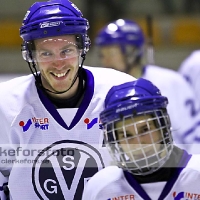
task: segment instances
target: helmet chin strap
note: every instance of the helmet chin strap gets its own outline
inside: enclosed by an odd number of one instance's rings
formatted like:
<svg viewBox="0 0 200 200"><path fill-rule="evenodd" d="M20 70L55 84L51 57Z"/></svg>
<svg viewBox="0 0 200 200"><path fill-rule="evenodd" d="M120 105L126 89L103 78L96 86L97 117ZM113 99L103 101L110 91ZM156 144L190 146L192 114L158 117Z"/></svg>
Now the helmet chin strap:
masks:
<svg viewBox="0 0 200 200"><path fill-rule="evenodd" d="M43 90L47 91L54 94L62 94L70 90L76 81L78 77L78 74L79 70L77 70L77 72L73 80L71 85L67 90L59 92L57 91L53 91L48 89L43 86L39 76L38 71L37 71L35 62L32 62L32 67L31 64L28 62L29 67L31 71L34 76L36 81L36 85L37 87L42 89ZM81 68L82 68L85 58L86 54L82 54L81 57L82 57L82 61L80 67Z"/></svg>

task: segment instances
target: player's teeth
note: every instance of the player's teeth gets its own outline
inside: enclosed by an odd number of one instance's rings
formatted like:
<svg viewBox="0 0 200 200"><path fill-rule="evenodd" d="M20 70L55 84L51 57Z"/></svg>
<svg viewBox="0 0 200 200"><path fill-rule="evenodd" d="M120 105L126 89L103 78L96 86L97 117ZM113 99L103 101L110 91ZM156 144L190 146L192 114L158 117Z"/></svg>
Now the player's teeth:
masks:
<svg viewBox="0 0 200 200"><path fill-rule="evenodd" d="M58 77L62 77L65 76L66 73L59 73L61 74L54 73L54 75Z"/></svg>

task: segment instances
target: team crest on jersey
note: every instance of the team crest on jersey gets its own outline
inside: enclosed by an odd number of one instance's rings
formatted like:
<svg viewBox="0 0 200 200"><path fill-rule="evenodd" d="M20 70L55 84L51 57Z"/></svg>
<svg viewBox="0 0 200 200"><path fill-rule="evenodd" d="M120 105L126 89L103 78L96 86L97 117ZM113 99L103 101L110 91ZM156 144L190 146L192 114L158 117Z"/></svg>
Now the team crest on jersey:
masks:
<svg viewBox="0 0 200 200"><path fill-rule="evenodd" d="M91 129L95 124L99 123L99 129L102 129L102 125L99 119L97 118L95 118L91 120L89 118L85 118L84 121L84 122L86 125L87 129Z"/></svg>
<svg viewBox="0 0 200 200"><path fill-rule="evenodd" d="M189 192L178 192L180 193L174 192L173 194L174 200L200 200L200 194L193 193Z"/></svg>
<svg viewBox="0 0 200 200"><path fill-rule="evenodd" d="M32 124L33 125L35 126L35 128L43 130L48 130L49 126L49 119L47 118L38 118L34 117L32 118L27 120L27 122L21 121L19 122L19 126L21 126L23 131L24 132L28 131Z"/></svg>
<svg viewBox="0 0 200 200"><path fill-rule="evenodd" d="M51 200L55 199L64 200L74 200L81 199L82 194L84 186L91 177L98 171L104 167L103 161L101 156L99 152L93 147L85 143L76 141L59 141L44 149L40 152L35 160L32 170L32 182L36 193L39 199L47 199Z"/></svg>

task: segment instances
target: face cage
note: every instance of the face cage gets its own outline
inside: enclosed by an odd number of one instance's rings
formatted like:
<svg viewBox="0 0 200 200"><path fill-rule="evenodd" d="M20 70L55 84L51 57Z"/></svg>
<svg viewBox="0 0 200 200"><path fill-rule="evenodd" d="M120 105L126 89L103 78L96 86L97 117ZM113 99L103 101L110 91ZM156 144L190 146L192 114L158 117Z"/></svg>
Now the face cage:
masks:
<svg viewBox="0 0 200 200"><path fill-rule="evenodd" d="M168 160L173 148L173 142L171 134L171 125L169 117L167 113L162 110L154 110L153 112L149 111L143 112L136 114L142 116L150 115L153 117L135 122L133 115L125 116L121 119L114 120L104 126L104 139L108 149L116 165L136 175L147 175L152 173L156 171L162 167L166 162ZM121 121L123 122L122 128L124 133L124 138L119 140L116 131L120 129L115 129L115 123ZM145 123L149 130L141 134L138 133L137 127L141 123ZM134 126L135 131L136 135L130 137L126 132L125 127L129 126ZM141 144L141 137L143 137L149 133L151 144ZM154 143L152 133L156 131L160 132L161 139L155 142ZM128 150L127 152L124 152L119 142L124 142ZM156 129L152 130L151 131L149 123L152 121L155 123ZM138 141L137 145L132 145L129 141L134 138ZM131 118L133 123L125 125L125 121L127 118ZM133 154L139 151L141 153L140 157ZM149 147L152 151L146 151ZM134 146L136 148L130 148ZM151 152L151 154L148 153Z"/></svg>

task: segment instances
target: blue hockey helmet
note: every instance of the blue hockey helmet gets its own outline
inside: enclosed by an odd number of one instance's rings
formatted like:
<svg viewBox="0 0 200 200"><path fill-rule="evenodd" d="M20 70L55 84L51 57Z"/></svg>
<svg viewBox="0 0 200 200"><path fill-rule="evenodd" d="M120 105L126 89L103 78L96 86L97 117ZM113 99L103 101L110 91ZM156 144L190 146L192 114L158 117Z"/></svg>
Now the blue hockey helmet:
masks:
<svg viewBox="0 0 200 200"><path fill-rule="evenodd" d="M23 40L25 44L22 48L22 53L24 53L23 58L27 60L26 56L27 47L26 43L33 40L43 38L71 34L75 35L79 35L80 44L79 48L83 50L83 54L86 54L89 49L90 45L90 40L87 34L87 30L89 29L89 24L87 19L83 18L81 11L77 8L75 4L74 4L68 0L51 0L44 2L37 2L32 5L27 12L23 20L22 25L20 29L20 35Z"/></svg>
<svg viewBox="0 0 200 200"><path fill-rule="evenodd" d="M138 55L136 56L141 56L143 52L143 47L145 39L144 36L143 32L140 26L135 22L131 20L119 19L110 23L106 26L101 29L97 35L95 40L95 44L98 46L116 45L120 46L123 53L126 53L126 46L128 45L133 46L138 49Z"/></svg>
<svg viewBox="0 0 200 200"><path fill-rule="evenodd" d="M116 164L120 167L130 171L134 174L141 175L151 174L165 164L171 153L173 148L173 144L171 132L171 125L167 110L168 99L160 94L160 90L149 81L139 77L138 81L128 82L111 88L108 93L105 100L105 109L100 113L100 117L103 127L105 144L106 143ZM131 126L133 127L135 134L134 136L126 132L126 128ZM143 146L142 139L146 134L151 140ZM132 140L130 139L136 139L137 143L139 143L139 148L133 148L134 144L131 144ZM158 131L159 139L155 142L153 134ZM127 153L122 147L122 142L130 152ZM118 129L123 136L123 137L119 139L118 133ZM126 123L127 118L130 120L128 126ZM147 130L144 131L141 127L145 126ZM120 127L115 125L120 121ZM139 121L134 118L140 117ZM154 124L154 128L152 128L152 124Z"/></svg>

